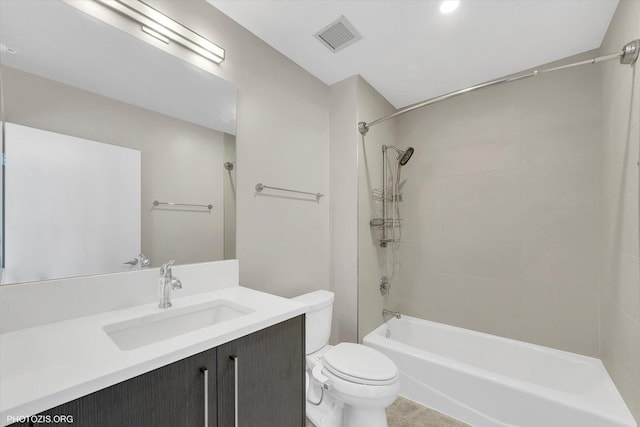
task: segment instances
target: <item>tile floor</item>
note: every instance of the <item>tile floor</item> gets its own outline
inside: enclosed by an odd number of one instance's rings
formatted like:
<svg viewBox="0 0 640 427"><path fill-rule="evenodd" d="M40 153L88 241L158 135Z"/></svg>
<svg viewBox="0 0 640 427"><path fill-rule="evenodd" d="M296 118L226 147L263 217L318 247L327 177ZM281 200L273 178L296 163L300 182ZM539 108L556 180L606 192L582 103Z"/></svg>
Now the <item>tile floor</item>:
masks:
<svg viewBox="0 0 640 427"><path fill-rule="evenodd" d="M469 427L467 424L452 418L402 397L398 397L394 403L386 409L388 423L389 427ZM305 427L315 427L308 419Z"/></svg>

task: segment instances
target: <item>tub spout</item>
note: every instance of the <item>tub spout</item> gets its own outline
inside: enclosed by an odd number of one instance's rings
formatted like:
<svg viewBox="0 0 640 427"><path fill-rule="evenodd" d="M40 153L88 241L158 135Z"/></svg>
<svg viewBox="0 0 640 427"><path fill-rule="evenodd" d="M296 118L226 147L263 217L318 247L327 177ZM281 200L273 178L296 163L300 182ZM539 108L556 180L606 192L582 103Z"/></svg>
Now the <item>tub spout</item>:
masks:
<svg viewBox="0 0 640 427"><path fill-rule="evenodd" d="M383 320L384 321L391 317L396 317L394 318L400 319L401 317L401 313L397 311L393 311L383 308L382 312Z"/></svg>

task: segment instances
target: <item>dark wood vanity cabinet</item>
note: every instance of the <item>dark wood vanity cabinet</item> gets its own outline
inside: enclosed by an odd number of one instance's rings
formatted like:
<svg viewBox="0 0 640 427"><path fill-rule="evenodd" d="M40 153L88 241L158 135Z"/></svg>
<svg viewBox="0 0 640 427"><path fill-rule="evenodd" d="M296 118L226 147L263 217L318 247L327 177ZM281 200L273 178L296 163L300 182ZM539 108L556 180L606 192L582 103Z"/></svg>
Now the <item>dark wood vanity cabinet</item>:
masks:
<svg viewBox="0 0 640 427"><path fill-rule="evenodd" d="M236 406L235 393L237 387L238 427L299 427L305 425L305 336L304 315L227 343L218 347L218 427L233 427Z"/></svg>
<svg viewBox="0 0 640 427"><path fill-rule="evenodd" d="M264 426L300 427L305 425L305 387L304 314L214 348L98 391L39 414L46 422L32 422L32 426L117 427L204 427L205 423L205 377L207 377L207 410L209 427L233 427L237 393L238 427ZM62 415L73 417L73 422L52 422ZM238 380L236 393L236 371Z"/></svg>
<svg viewBox="0 0 640 427"><path fill-rule="evenodd" d="M205 394L205 378L207 378L209 401L215 399L216 383L216 349L211 349L88 395L39 414L44 418L42 423L33 422L34 426L114 427L133 426L176 427L200 427L204 426ZM216 406L209 404L207 409L210 421L217 419ZM73 422L56 422L61 416L73 416Z"/></svg>

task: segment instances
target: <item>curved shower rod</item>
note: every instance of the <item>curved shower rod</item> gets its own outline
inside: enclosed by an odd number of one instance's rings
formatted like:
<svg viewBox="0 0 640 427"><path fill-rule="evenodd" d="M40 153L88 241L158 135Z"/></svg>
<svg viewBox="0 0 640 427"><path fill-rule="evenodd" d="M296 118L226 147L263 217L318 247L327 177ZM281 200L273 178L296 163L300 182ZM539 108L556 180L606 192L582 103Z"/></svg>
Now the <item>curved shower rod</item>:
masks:
<svg viewBox="0 0 640 427"><path fill-rule="evenodd" d="M414 110L467 93L480 89L492 86L521 80L542 74L583 65L604 62L619 58L621 64L628 65L632 65L637 61L640 51L640 39L636 39L626 44L621 51L616 53L602 56L566 65L546 69L536 70L518 75L514 75L473 86L423 101L401 109L394 113L377 119L369 123L363 122L358 122L358 131L365 136L371 127L390 119Z"/></svg>

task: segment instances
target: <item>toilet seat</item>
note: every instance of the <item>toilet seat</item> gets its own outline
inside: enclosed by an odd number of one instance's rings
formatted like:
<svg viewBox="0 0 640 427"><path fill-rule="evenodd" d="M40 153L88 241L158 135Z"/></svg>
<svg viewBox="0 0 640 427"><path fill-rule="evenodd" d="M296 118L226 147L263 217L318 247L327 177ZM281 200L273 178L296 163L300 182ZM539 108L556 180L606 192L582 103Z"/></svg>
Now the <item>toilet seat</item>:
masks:
<svg viewBox="0 0 640 427"><path fill-rule="evenodd" d="M329 344L334 294L328 291L320 290L296 297L297 301L307 306L305 318L306 370L309 382L307 391L306 414L315 425L326 427L388 427L384 410L397 398L400 387L399 371L391 360L385 355L373 349L359 344L341 343L334 347Z"/></svg>
<svg viewBox="0 0 640 427"><path fill-rule="evenodd" d="M339 378L356 384L382 386L393 384L398 381L398 370L395 364L385 355L373 349L360 344L346 343L341 343L323 353L324 366L328 372Z"/></svg>

